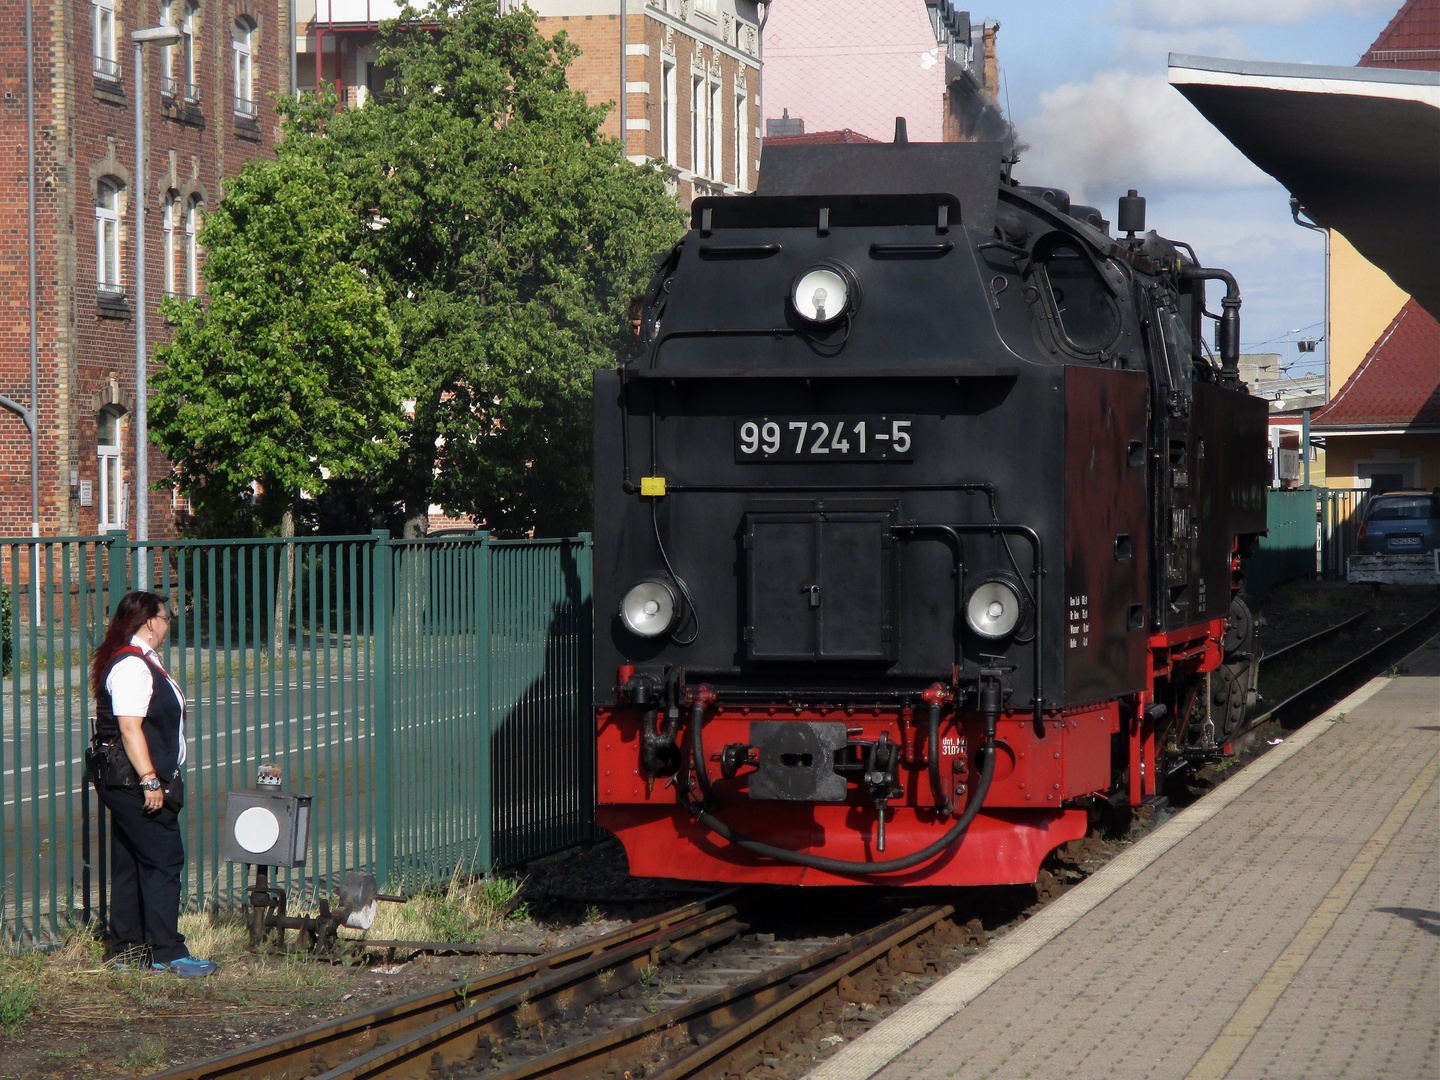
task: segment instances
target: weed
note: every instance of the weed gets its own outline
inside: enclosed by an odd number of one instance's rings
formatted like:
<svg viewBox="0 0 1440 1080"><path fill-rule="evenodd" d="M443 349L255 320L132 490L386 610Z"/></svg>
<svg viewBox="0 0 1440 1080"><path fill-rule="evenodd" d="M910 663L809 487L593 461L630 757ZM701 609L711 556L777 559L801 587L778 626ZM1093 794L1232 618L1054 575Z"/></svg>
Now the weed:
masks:
<svg viewBox="0 0 1440 1080"><path fill-rule="evenodd" d="M135 1048L123 1057L120 1062L121 1066L134 1073L153 1072L166 1061L166 1041L161 1037L143 1036Z"/></svg>
<svg viewBox="0 0 1440 1080"><path fill-rule="evenodd" d="M42 1050L42 1054L49 1057L60 1059L73 1059L83 1057L89 1053L88 1043L83 1043L73 1050L66 1051L58 1050Z"/></svg>
<svg viewBox="0 0 1440 1080"><path fill-rule="evenodd" d="M660 977L659 969L653 963L642 968L639 974L639 980L641 988L641 994L648 1012L653 1014L659 1011L658 999L675 980L675 975Z"/></svg>
<svg viewBox="0 0 1440 1080"><path fill-rule="evenodd" d="M524 920L530 917L529 905L518 902L524 880L497 875L475 879L458 872L446 885L424 890L403 905L381 904L369 935L384 939L443 941L473 941L500 927L508 920Z"/></svg>
<svg viewBox="0 0 1440 1080"><path fill-rule="evenodd" d="M0 1026L7 1034L14 1035L27 1024L39 995L41 957L37 954L29 954L7 964L4 971L0 976Z"/></svg>
<svg viewBox="0 0 1440 1080"><path fill-rule="evenodd" d="M592 924L601 920L602 916L602 912L598 906L594 904L590 904L585 908L583 919L586 924Z"/></svg>

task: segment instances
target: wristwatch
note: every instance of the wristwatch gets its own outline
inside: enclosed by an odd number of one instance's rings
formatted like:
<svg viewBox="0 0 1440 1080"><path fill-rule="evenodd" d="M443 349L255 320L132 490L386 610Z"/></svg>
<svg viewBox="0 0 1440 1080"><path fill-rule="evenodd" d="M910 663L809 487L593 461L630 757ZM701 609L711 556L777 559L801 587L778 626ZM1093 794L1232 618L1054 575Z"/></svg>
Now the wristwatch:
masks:
<svg viewBox="0 0 1440 1080"><path fill-rule="evenodd" d="M162 786L161 782L157 776L152 776L151 778L142 782L140 786L147 791L155 791L160 790Z"/></svg>

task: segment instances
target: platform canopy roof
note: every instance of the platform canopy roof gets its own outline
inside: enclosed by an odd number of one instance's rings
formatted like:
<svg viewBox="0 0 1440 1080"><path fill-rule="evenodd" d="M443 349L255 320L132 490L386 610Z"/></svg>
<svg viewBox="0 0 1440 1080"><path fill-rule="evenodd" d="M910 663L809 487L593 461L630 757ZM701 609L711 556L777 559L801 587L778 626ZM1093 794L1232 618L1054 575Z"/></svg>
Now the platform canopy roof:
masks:
<svg viewBox="0 0 1440 1080"><path fill-rule="evenodd" d="M1433 315L1440 317L1440 272L1436 272L1440 242L1440 71L1259 62L1170 54L1169 81L1247 157L1291 191L1315 222L1338 230L1367 258Z"/></svg>

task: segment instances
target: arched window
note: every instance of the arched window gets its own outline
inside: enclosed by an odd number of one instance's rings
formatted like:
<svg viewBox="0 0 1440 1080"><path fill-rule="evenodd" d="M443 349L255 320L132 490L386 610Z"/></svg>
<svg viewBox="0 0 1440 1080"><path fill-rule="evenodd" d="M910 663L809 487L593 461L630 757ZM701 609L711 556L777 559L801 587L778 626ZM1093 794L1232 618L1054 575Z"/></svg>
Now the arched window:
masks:
<svg viewBox="0 0 1440 1080"><path fill-rule="evenodd" d="M108 405L97 414L97 460L99 476L99 529L120 527L125 524L127 502L123 474L121 451L123 428L120 409Z"/></svg>
<svg viewBox="0 0 1440 1080"><path fill-rule="evenodd" d="M232 31L234 86L234 111L236 115L250 119L255 118L258 110L254 98L253 73L253 51L255 28L246 18L236 18Z"/></svg>
<svg viewBox="0 0 1440 1080"><path fill-rule="evenodd" d="M92 8L93 26L93 68L95 75L110 80L119 81L121 73L116 50L116 21L114 0L93 0Z"/></svg>
<svg viewBox="0 0 1440 1080"><path fill-rule="evenodd" d="M122 291L120 270L121 264L119 217L119 193L121 189L121 182L113 176L99 178L95 206L97 250L97 289L103 292L118 293Z"/></svg>
<svg viewBox="0 0 1440 1080"><path fill-rule="evenodd" d="M169 296L177 295L178 276L176 270L180 246L177 234L180 224L181 211L179 193L172 188L166 192L163 211L164 289L165 294Z"/></svg>
<svg viewBox="0 0 1440 1080"><path fill-rule="evenodd" d="M197 236L201 226L200 217L200 196L196 194L190 197L186 206L185 233L186 295L193 298L198 294L199 283L198 266L198 243Z"/></svg>

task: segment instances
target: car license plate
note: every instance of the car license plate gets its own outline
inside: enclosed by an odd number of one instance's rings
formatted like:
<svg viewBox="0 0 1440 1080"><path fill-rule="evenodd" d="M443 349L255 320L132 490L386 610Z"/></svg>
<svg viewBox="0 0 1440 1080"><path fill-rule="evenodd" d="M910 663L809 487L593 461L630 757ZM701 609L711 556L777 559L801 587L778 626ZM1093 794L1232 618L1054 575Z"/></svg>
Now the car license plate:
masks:
<svg viewBox="0 0 1440 1080"><path fill-rule="evenodd" d="M909 461L914 457L913 415L886 415L812 417L766 416L740 418L735 421L735 459L737 463L784 462Z"/></svg>
<svg viewBox="0 0 1440 1080"><path fill-rule="evenodd" d="M1417 536L1393 536L1389 538L1389 543L1391 547L1419 547L1421 544L1421 537Z"/></svg>

